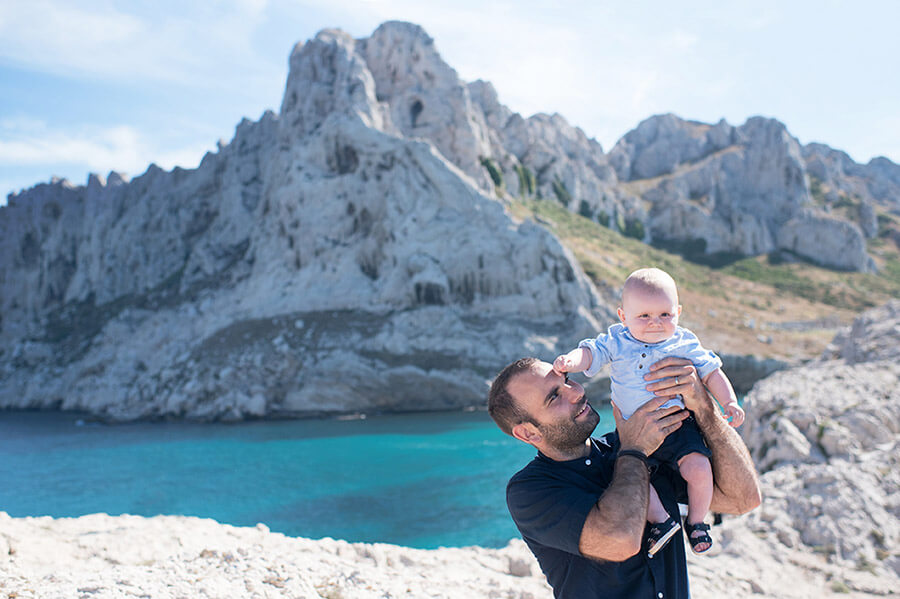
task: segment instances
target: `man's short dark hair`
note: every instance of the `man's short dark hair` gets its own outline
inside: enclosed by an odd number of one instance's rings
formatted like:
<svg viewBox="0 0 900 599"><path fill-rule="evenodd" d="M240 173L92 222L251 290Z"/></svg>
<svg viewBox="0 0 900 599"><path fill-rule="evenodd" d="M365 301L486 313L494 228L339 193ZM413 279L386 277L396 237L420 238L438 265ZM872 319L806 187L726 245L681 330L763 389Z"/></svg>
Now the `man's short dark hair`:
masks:
<svg viewBox="0 0 900 599"><path fill-rule="evenodd" d="M488 401L488 412L492 418L502 431L511 436L513 427L523 422L530 422L531 420L527 413L520 408L508 390L508 383L515 376L532 368L540 360L532 357L526 357L518 360L505 367L495 378L490 389Z"/></svg>

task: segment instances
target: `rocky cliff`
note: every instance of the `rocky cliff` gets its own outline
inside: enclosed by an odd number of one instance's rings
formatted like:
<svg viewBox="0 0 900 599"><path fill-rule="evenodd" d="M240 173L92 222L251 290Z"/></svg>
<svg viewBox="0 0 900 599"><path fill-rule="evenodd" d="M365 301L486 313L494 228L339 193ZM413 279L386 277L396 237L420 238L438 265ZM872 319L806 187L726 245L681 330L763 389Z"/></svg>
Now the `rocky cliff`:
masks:
<svg viewBox="0 0 900 599"><path fill-rule="evenodd" d="M851 212L837 206L853 184L863 204L896 210L897 166L876 160L861 171L845 160L803 149L776 120L753 119L743 126L693 124L673 116L653 117L624 138L609 154L559 115L519 116L501 104L490 82L463 82L419 26L390 21L363 40L329 29L293 49L281 110L239 123L233 139L205 157L197 169L164 171L155 166L130 181L116 173L91 177L84 187L56 180L12 196L0 212L0 406L87 409L115 419L146 417L236 418L280 414L458 407L481 403L486 381L507 361L521 354L550 355L613 321L610 299L601 297L569 253L543 227L511 218L505 207L513 197L544 198L645 241L673 240L709 252L761 253L781 249L842 269L871 269L863 234L872 224L863 207ZM838 189L834 207L809 198ZM807 168L821 175L812 189Z"/></svg>
<svg viewBox="0 0 900 599"><path fill-rule="evenodd" d="M374 410L455 408L482 403L486 380L514 355L556 352L612 316L598 302L592 285L556 239L534 223L515 223L497 200L478 186L487 176L477 159L489 142L480 125L446 120L471 101L468 88L441 59L424 31L408 24L389 23L361 42L337 31L326 31L294 49L281 112L239 124L233 140L205 158L197 169L166 172L154 167L127 184L114 172L105 180L93 176L85 188L54 181L12 197L0 214L2 328L0 342L0 406L85 409L116 419L147 417L236 418L260 415ZM409 104L413 95L422 107L413 119Z"/></svg>
<svg viewBox="0 0 900 599"><path fill-rule="evenodd" d="M788 252L817 263L844 270L874 270L874 264L866 250L866 235L873 236L875 213L870 197L851 218L831 212L827 203L817 202L811 193L806 156L813 160L814 150L805 151L778 120L754 117L738 128L723 121L713 125L686 121L672 114L649 118L620 140L608 155L626 194L638 195L645 204L646 239L702 253L726 253L742 255ZM850 181L842 170L828 179L834 186ZM888 204L893 190L882 193L877 200Z"/></svg>

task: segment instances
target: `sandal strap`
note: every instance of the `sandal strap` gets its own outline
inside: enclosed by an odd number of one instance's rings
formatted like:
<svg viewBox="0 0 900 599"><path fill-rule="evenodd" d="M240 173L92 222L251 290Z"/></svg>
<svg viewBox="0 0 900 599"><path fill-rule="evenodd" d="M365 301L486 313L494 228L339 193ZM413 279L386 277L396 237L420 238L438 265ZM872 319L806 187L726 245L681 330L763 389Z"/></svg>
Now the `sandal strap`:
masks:
<svg viewBox="0 0 900 599"><path fill-rule="evenodd" d="M653 523L650 527L650 538L655 540L656 538L661 536L673 527L677 525L677 522L670 516L666 521L659 523Z"/></svg>

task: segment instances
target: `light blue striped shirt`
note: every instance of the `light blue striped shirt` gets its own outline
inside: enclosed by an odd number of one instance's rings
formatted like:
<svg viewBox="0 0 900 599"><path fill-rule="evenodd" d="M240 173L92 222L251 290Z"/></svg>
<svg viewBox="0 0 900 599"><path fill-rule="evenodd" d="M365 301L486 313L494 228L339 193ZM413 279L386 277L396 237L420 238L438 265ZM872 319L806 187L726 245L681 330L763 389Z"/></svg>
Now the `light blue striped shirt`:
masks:
<svg viewBox="0 0 900 599"><path fill-rule="evenodd" d="M646 390L647 381L643 378L649 371L650 366L666 357L679 357L691 360L701 379L722 366L722 361L716 354L703 348L695 335L689 330L679 327L669 339L656 343L644 343L634 338L623 324L618 323L609 327L608 332L580 342L578 347L586 347L591 351L592 359L591 366L583 373L589 377L595 376L606 363L610 364L611 391L612 399L621 411L624 418L629 418L637 408L655 397L654 393ZM685 407L679 397L666 403L663 407L674 406Z"/></svg>

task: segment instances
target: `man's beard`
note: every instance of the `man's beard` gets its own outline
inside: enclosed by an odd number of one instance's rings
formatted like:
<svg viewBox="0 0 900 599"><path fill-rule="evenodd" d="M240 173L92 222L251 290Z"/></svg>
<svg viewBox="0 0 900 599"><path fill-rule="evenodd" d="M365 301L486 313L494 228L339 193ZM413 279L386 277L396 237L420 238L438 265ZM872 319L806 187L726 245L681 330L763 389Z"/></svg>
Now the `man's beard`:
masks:
<svg viewBox="0 0 900 599"><path fill-rule="evenodd" d="M551 424L539 425L538 428L547 442L559 451L564 452L569 452L582 446L597 426L600 419L599 415L593 407L588 405L588 413L582 421L571 419L561 422Z"/></svg>

